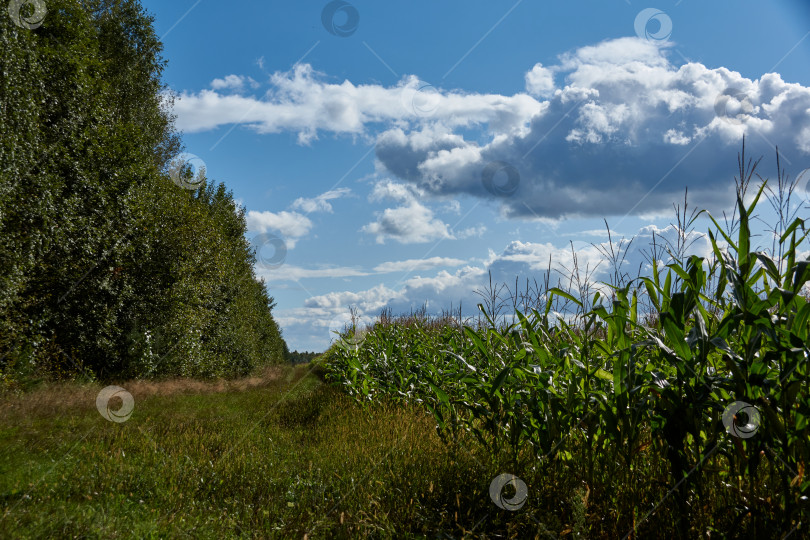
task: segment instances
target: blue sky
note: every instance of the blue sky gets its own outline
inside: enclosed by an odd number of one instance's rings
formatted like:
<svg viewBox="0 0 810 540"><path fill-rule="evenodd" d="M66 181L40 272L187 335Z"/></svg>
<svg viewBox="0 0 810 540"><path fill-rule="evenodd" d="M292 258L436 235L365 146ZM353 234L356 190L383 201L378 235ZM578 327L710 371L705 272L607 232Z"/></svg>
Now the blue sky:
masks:
<svg viewBox="0 0 810 540"><path fill-rule="evenodd" d="M461 303L466 314L473 314L489 270L500 281L540 277L551 256L555 269L569 264L572 244L581 261L597 265L605 218L618 236L637 237L628 265L643 264L642 250L653 235L671 235L672 207L689 187L690 203L718 213L732 205L737 152L745 134L752 156L763 156L762 175L774 175L776 145L793 177L810 167L810 5L805 1L693 1L490 2L461 0L395 2L236 2L144 0L165 46L165 82L178 96L174 109L187 151L204 162L209 178L226 183L248 212L249 237L261 246L258 270L278 304L274 312L291 349L324 350L353 307L368 320L388 306L397 314L427 304L431 313ZM705 254L706 238L697 238L693 250Z"/></svg>

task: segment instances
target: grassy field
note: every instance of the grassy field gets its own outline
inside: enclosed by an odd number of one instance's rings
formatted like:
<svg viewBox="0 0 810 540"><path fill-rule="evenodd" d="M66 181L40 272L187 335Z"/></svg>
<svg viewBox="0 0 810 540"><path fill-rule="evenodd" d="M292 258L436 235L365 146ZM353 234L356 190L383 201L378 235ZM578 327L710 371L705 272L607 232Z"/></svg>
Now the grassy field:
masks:
<svg viewBox="0 0 810 540"><path fill-rule="evenodd" d="M420 408L379 405L364 407L324 383L308 366L273 368L253 378L227 382L172 381L122 383L136 401L133 415L123 423L109 422L97 411L95 402L102 385L60 384L1 399L0 412L0 495L2 502L0 536L8 538L166 538L282 537L286 538L395 537L534 536L547 529L551 538L573 527L565 519L569 500L548 508L535 497L518 513L498 509L488 495L490 481L503 470L459 446L445 445L436 434L434 420Z"/></svg>

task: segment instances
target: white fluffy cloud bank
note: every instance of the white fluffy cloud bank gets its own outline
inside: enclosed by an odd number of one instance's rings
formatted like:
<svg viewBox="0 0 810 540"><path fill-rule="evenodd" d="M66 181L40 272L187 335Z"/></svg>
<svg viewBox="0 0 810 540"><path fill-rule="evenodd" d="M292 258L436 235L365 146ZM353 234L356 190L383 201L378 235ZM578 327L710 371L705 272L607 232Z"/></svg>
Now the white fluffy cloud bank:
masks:
<svg viewBox="0 0 810 540"><path fill-rule="evenodd" d="M527 66L525 91L509 96L434 88L409 75L393 86L331 82L305 64L271 77L272 88L261 98L216 91L237 82L215 84L213 90L182 94L175 107L179 127L187 131L211 130L226 124L241 123L262 133L296 131L302 144L313 140L321 132L367 136L376 142L376 158L386 172L434 197L446 200L462 193L495 201L505 217L561 219L572 216L602 216L666 212L687 186L693 203L711 209L728 206L732 194L735 157L744 135L751 156L772 156L777 145L788 163L804 170L810 153L810 88L784 81L774 72L753 80L722 67L712 68L695 62L678 65L673 62L668 44L633 38L620 38L581 48L560 56L555 64ZM365 230L383 241L390 236L410 242L442 238L453 234L426 214L422 205L409 203L386 211ZM426 228L404 230L403 222L426 221Z"/></svg>

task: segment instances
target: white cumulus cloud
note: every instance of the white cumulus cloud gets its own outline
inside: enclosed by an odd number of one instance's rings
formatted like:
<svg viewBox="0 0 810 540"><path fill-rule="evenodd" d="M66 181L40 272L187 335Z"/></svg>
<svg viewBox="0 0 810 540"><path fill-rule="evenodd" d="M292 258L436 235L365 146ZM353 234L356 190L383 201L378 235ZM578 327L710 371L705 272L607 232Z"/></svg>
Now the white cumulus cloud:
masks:
<svg viewBox="0 0 810 540"><path fill-rule="evenodd" d="M555 89L554 76L553 71L544 67L541 63L537 63L525 76L526 85L526 89L529 94L540 97L546 97L552 95Z"/></svg>
<svg viewBox="0 0 810 540"><path fill-rule="evenodd" d="M260 85L255 80L250 77L231 74L222 79L214 79L211 83L211 88L215 90L224 90L243 91L246 85L254 89Z"/></svg>
<svg viewBox="0 0 810 540"><path fill-rule="evenodd" d="M227 77L208 90L182 93L175 105L178 127L188 132L211 130L223 125L240 123L260 133L297 132L301 143L309 143L322 132L360 136L375 141L379 172L393 176L400 183L420 189L423 198L386 211L365 229L382 241L389 237L408 242L450 237L453 233L424 205L429 198L447 200L463 193L496 204L505 218L558 220L575 216L648 215L669 210L672 201L688 187L694 205L716 210L732 199L735 156L745 135L750 156L771 155L777 145L787 162L802 162L810 151L810 88L784 81L777 72L750 79L724 67L711 67L695 62L682 63L671 51L673 44L625 36L563 53L554 64L527 66L525 90L512 95L482 94L464 90L429 87L410 74L392 86L334 81L305 63L271 76L271 89L261 97L222 92L239 85L239 80ZM511 167L509 190L494 189L486 174L492 164ZM299 201L296 208L327 209L327 200ZM426 224L412 223L413 219L427 220Z"/></svg>
<svg viewBox="0 0 810 540"><path fill-rule="evenodd" d="M287 247L291 249L295 247L297 240L307 235L313 227L311 220L305 216L296 212L283 211L276 213L265 211L249 211L246 216L247 227L249 231L254 231L258 233L264 233L270 230L280 233Z"/></svg>

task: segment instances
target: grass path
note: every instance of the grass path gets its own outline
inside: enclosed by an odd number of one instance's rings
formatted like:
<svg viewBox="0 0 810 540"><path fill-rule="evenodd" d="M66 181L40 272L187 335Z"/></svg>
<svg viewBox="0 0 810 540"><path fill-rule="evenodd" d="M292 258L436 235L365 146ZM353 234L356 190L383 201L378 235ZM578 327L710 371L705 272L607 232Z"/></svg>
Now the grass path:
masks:
<svg viewBox="0 0 810 540"><path fill-rule="evenodd" d="M132 382L120 385L132 393L136 408L126 423L109 422L97 412L95 400L101 386L59 385L0 400L0 536L7 538L232 538L434 537L503 536L516 531L540 531L540 510L527 504L525 512L506 512L494 506L488 496L489 481L501 471L463 449L445 446L436 435L433 419L421 410L382 406L364 409L323 382L305 366L272 369L257 377L230 382L169 381L161 383ZM557 522L552 528L562 530L565 524Z"/></svg>

